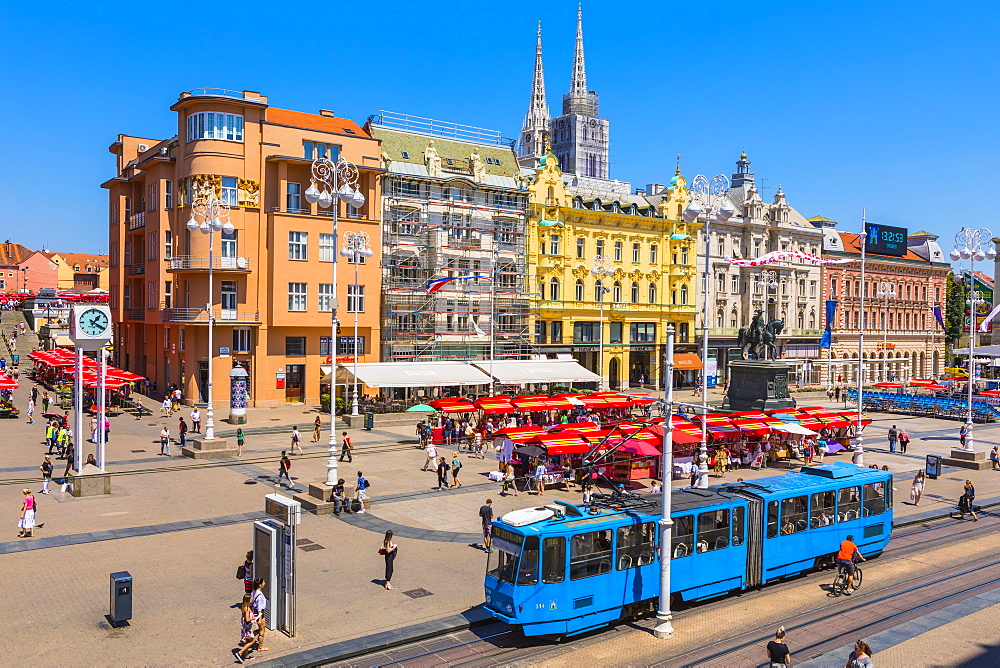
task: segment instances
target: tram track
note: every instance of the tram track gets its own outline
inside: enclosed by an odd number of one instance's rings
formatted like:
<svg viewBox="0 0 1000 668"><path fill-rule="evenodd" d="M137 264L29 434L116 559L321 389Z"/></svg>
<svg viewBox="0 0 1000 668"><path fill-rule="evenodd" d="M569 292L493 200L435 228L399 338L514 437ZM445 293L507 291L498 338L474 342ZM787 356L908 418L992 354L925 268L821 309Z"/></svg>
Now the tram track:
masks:
<svg viewBox="0 0 1000 668"><path fill-rule="evenodd" d="M520 631L500 622L488 621L467 630L443 632L420 641L327 664L360 668L416 667L445 665L467 668L527 665L560 657L567 652L577 652L637 631L647 634L656 623L654 617L645 617L583 634L563 644L544 637L525 637ZM785 624L786 629L804 629L811 625L821 625L829 616L867 610L883 603L891 610L883 615L876 615L876 621L858 626L847 633L867 632L869 627L932 607L994 585L1000 586L1000 560L978 557L967 562L953 565L942 572L930 573L911 581L892 584L877 590L865 589L853 598L836 599L837 612L829 612L832 599L823 594L822 604L794 613ZM972 534L985 535L1000 526L1000 517L990 515L975 523L968 521L948 521L945 516L923 522L946 521L906 532L894 538L890 550L871 564L879 565L892 560L902 560L931 548L938 549L968 540ZM825 587L832 579L832 568L797 576L731 597L680 605L674 612L675 624L689 613L720 613L737 599L748 596L752 600L773 600L810 581ZM701 665L698 656L729 653L753 646L755 655L743 662L716 665L758 665L759 647L773 635L774 625L760 625L734 636L685 651L661 665ZM928 587L943 587L988 571L988 577L929 600L924 595ZM812 649L821 654L823 643L836 641L828 638L796 650L797 657ZM915 595L919 600L899 611L898 599ZM950 530L929 540L927 533ZM969 528L956 530L962 524ZM875 575L870 572L867 582Z"/></svg>

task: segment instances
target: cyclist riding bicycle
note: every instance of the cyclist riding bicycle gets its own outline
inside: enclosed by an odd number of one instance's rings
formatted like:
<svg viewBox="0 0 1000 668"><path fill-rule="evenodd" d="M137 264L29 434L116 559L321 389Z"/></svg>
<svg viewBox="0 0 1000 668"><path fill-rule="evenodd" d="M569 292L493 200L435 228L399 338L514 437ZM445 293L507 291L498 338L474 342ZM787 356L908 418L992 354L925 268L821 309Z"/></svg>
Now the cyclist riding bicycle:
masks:
<svg viewBox="0 0 1000 668"><path fill-rule="evenodd" d="M866 561L853 541L853 535L848 535L846 539L841 542L839 551L836 558L837 565L845 570L848 577L847 588L844 593L848 595L853 594L855 572L854 555L856 554L861 561Z"/></svg>

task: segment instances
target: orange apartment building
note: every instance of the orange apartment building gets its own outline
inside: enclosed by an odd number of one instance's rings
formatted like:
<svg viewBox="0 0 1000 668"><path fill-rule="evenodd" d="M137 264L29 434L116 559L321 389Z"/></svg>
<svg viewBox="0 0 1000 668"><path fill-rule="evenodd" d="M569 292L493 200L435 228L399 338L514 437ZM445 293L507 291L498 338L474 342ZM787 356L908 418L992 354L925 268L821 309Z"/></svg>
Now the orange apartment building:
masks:
<svg viewBox="0 0 1000 668"><path fill-rule="evenodd" d="M177 113L176 135L166 140L121 135L108 149L117 156L116 176L101 185L109 191L110 304L115 318L115 364L151 379L159 393L174 385L181 387L187 403L207 401L208 354L213 354L214 405L224 418L229 400L229 374L237 364L249 372L249 406L271 406L289 403L319 404L322 378L330 372L334 361L353 362L354 312L358 311L359 362L379 360L380 248L379 143L354 122L325 110L315 114L271 108L266 97L255 92L200 89L182 94L170 108ZM307 202L304 191L310 186L312 161L315 156L344 157L359 168L359 186L367 201L359 210L341 202L337 244L332 237L332 211ZM234 232L214 231L213 288L214 350L209 352L207 303L209 235L187 229L193 198L212 194L229 206ZM347 231L367 232L375 255L360 266L356 286L354 265L337 253ZM337 313L341 328L333 348L331 338L331 287L334 262L337 268Z"/></svg>

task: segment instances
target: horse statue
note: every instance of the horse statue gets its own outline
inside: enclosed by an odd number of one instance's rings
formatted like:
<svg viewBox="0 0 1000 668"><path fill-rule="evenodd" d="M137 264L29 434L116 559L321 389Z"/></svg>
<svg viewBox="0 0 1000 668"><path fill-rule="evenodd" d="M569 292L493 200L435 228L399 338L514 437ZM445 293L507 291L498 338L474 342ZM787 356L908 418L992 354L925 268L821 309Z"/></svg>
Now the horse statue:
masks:
<svg viewBox="0 0 1000 668"><path fill-rule="evenodd" d="M785 322L781 319L775 319L765 324L765 320L762 310L757 309L749 327L739 328L737 345L741 349L743 359L749 359L751 351L756 359L775 359L777 354L776 347L776 340L783 330Z"/></svg>

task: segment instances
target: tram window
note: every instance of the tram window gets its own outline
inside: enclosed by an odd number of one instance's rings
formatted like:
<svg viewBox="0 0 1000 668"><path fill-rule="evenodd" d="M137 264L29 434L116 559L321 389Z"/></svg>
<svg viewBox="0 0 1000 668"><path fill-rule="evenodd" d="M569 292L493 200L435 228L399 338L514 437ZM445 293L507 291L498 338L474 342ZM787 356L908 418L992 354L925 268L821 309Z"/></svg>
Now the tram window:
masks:
<svg viewBox="0 0 1000 668"><path fill-rule="evenodd" d="M778 501L769 501L768 504L767 529L767 538L774 538L778 533Z"/></svg>
<svg viewBox="0 0 1000 668"><path fill-rule="evenodd" d="M534 585L538 583L538 560L539 540L537 536L530 536L525 539L523 551L521 557L517 585Z"/></svg>
<svg viewBox="0 0 1000 668"><path fill-rule="evenodd" d="M685 516L677 517L673 519L671 544L672 556L675 559L687 556L692 553L693 538L693 515L687 515Z"/></svg>
<svg viewBox="0 0 1000 668"><path fill-rule="evenodd" d="M543 568L543 583L556 583L563 582L565 575L565 539L562 537L550 537L544 539L543 544L542 562Z"/></svg>
<svg viewBox="0 0 1000 668"><path fill-rule="evenodd" d="M839 490L838 507L838 521L842 522L855 520L859 518L860 514L860 487L849 487Z"/></svg>
<svg viewBox="0 0 1000 668"><path fill-rule="evenodd" d="M885 503L885 509L888 510L893 507L893 496L892 492L893 488L893 480L891 476L887 482L884 487Z"/></svg>
<svg viewBox="0 0 1000 668"><path fill-rule="evenodd" d="M808 508L806 496L798 496L782 499L781 504L782 508L781 517L781 535L788 535L808 529Z"/></svg>
<svg viewBox="0 0 1000 668"><path fill-rule="evenodd" d="M810 528L815 528L823 526L828 526L836 522L836 493L832 490L822 492L814 493L811 499L811 507Z"/></svg>
<svg viewBox="0 0 1000 668"><path fill-rule="evenodd" d="M494 527L492 534L491 551L488 556L487 565L487 574L506 582L513 583L518 557L524 537L505 529Z"/></svg>
<svg viewBox="0 0 1000 668"><path fill-rule="evenodd" d="M864 499L865 517L884 513L886 505L885 502L885 482L877 482L864 485Z"/></svg>
<svg viewBox="0 0 1000 668"><path fill-rule="evenodd" d="M732 519L732 545L737 546L742 545L744 537L744 507L738 507L733 510Z"/></svg>
<svg viewBox="0 0 1000 668"><path fill-rule="evenodd" d="M655 547L656 525L653 521L641 524L625 526L617 528L616 555L616 570L623 570L651 564L655 559Z"/></svg>
<svg viewBox="0 0 1000 668"><path fill-rule="evenodd" d="M720 509L699 514L698 519L697 549L699 553L726 548L729 544L729 532L730 516L729 509Z"/></svg>
<svg viewBox="0 0 1000 668"><path fill-rule="evenodd" d="M571 542L570 573L571 581L611 572L612 546L607 530L578 534L572 537Z"/></svg>

